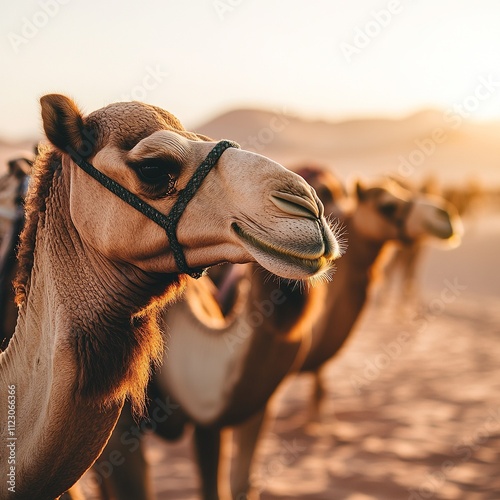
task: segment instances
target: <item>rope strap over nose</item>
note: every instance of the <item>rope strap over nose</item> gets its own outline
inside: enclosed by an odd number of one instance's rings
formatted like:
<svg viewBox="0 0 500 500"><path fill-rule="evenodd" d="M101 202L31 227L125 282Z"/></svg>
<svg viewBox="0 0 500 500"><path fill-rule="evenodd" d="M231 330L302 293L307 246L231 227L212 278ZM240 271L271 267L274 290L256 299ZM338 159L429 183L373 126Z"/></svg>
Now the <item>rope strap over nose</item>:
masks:
<svg viewBox="0 0 500 500"><path fill-rule="evenodd" d="M216 144L196 170L184 188L178 192L178 197L168 215L163 214L137 196L126 189L118 183L101 172L75 152L71 151L70 156L77 165L107 189L154 222L165 230L178 270L195 278L201 277L205 269L192 269L188 267L182 247L178 241L176 232L178 223L187 205L201 185L208 174L217 163L224 151L229 148L241 148L237 143L225 139Z"/></svg>

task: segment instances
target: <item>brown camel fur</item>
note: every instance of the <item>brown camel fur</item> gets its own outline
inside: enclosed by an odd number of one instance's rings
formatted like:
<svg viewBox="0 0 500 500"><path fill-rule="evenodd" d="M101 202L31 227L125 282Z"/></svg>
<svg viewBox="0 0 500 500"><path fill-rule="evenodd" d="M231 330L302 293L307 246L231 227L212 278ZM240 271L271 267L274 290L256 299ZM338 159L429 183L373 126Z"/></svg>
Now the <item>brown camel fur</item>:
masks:
<svg viewBox="0 0 500 500"><path fill-rule="evenodd" d="M0 475L11 479L0 483L0 496L18 499L52 499L61 495L91 466L107 442L128 395L135 413L141 413L151 365L159 361L164 347L155 314L178 294L188 278L179 273L163 230L91 178L74 163L69 150L86 156L94 166L163 213L168 213L181 189L216 143L185 131L176 118L160 108L135 102L113 104L84 117L70 98L51 94L41 99L44 129L51 146L38 157L26 203L26 222L22 233L16 287L19 315L15 332L6 350L0 354L0 398L11 403L0 407L0 421L10 423L0 429L0 442L15 442L7 460L0 463ZM191 268L206 267L222 261L243 262L258 260L269 270L297 280L320 274L330 266L336 243L332 234L326 231L321 203L303 179L264 157L234 148L225 152L184 211L176 233Z"/></svg>

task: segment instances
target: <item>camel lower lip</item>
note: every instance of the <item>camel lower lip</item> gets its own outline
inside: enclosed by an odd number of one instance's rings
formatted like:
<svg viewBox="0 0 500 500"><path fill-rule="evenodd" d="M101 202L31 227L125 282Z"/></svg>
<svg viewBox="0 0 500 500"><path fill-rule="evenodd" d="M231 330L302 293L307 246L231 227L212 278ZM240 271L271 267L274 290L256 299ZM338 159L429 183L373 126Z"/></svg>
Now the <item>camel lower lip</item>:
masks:
<svg viewBox="0 0 500 500"><path fill-rule="evenodd" d="M268 243L262 241L247 233L235 223L233 223L232 228L238 236L248 244L255 248L279 259L287 262L305 270L312 275L313 275L325 269L330 266L331 261L323 256L315 258L306 258L288 253Z"/></svg>

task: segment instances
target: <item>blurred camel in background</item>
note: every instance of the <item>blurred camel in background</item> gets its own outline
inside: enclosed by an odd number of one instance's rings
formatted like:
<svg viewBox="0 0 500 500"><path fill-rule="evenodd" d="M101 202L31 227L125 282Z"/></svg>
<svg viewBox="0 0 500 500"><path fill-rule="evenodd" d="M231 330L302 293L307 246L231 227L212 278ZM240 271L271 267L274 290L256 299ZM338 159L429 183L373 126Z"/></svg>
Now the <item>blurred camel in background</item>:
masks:
<svg viewBox="0 0 500 500"><path fill-rule="evenodd" d="M313 405L314 415L318 415L321 402L325 393L320 374L324 364L336 355L354 330L369 296L370 287L378 276L380 263L384 261L384 252L391 242L423 242L433 237L447 242L460 240L462 228L459 215L453 206L444 199L422 193L413 193L391 179L387 179L380 185L365 187L358 182L354 195L355 202L353 207L344 212L341 219L345 227L349 245L345 257L338 262L334 280L328 286L327 303L321 318L314 326L312 333L312 345L299 371L314 373L314 392ZM305 177L312 186L320 190L315 173L308 172ZM325 209L330 210L327 203Z"/></svg>
<svg viewBox="0 0 500 500"><path fill-rule="evenodd" d="M381 278L376 295L377 304L381 305L386 302L394 295L397 299L397 305L403 308L414 308L419 306L420 296L418 284L418 272L421 267L427 246L426 241L420 240L413 241L400 241L395 243L387 253L387 257L381 267ZM455 207L461 218L473 217L478 202L482 197L482 190L478 182L471 180L464 186L441 186L435 177L429 176L420 185L416 187L400 179L395 180L416 194L421 193L442 197ZM451 249L455 245L450 243L445 248Z"/></svg>
<svg viewBox="0 0 500 500"><path fill-rule="evenodd" d="M8 161L8 172L0 180L0 350L5 349L14 331L17 320L17 307L14 300L14 288L12 283L17 269L16 252L20 233L24 224L24 200L28 185L29 175L33 159L24 157Z"/></svg>
<svg viewBox="0 0 500 500"><path fill-rule="evenodd" d="M323 288L312 288L308 294L296 293L293 288L282 289L257 265L231 266L229 273L219 280L221 289L217 289L208 276L189 284L183 301L175 304L163 312L162 321L167 332L167 344L162 367L156 373L150 390L149 415L155 422L155 433L168 440L177 439L184 433L187 424L193 423L196 456L201 478L202 498L207 499L219 498L219 463L227 458L231 435L222 432L225 428L239 426L251 429L250 423L259 422L263 415L263 409L279 384L293 368L297 368L309 344L309 325L315 321L320 305L324 300ZM124 465L115 468L110 478L102 483L103 498L127 499L132 491L136 499L153 499L147 474L147 466L139 449L131 450L122 439L122 433L135 427L130 412L124 410L117 427L97 464L108 461L112 453L118 451L125 459ZM229 481L220 481L224 498L241 498L249 489L248 472L253 456L253 442L258 436L244 432L246 442L239 442L237 428L233 437L239 452ZM164 420L158 421L155 417L167 401L176 408ZM337 245L333 255L337 258L340 252Z"/></svg>
<svg viewBox="0 0 500 500"><path fill-rule="evenodd" d="M23 183L29 174L33 160L33 155L28 155L9 160L7 166L8 168L7 173L0 177L0 246L3 239L12 227L12 223L19 218L19 214L24 196L24 192L27 185Z"/></svg>

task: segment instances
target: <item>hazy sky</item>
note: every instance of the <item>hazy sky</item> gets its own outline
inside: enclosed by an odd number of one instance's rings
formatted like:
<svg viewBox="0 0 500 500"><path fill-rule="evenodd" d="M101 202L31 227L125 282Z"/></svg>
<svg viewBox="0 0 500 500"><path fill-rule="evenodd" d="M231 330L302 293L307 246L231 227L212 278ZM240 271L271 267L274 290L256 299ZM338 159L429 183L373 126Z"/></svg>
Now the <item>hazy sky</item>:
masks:
<svg viewBox="0 0 500 500"><path fill-rule="evenodd" d="M500 118L500 0L175 0L25 0L2 2L0 21L0 47L3 71L0 80L0 137L14 138L36 134L40 129L38 98L45 93L56 92L69 94L88 112L113 101L135 99L159 105L174 113L188 126L193 126L233 107L256 106L334 120L378 114L399 115L425 107L451 108L466 103L465 112L476 118Z"/></svg>

